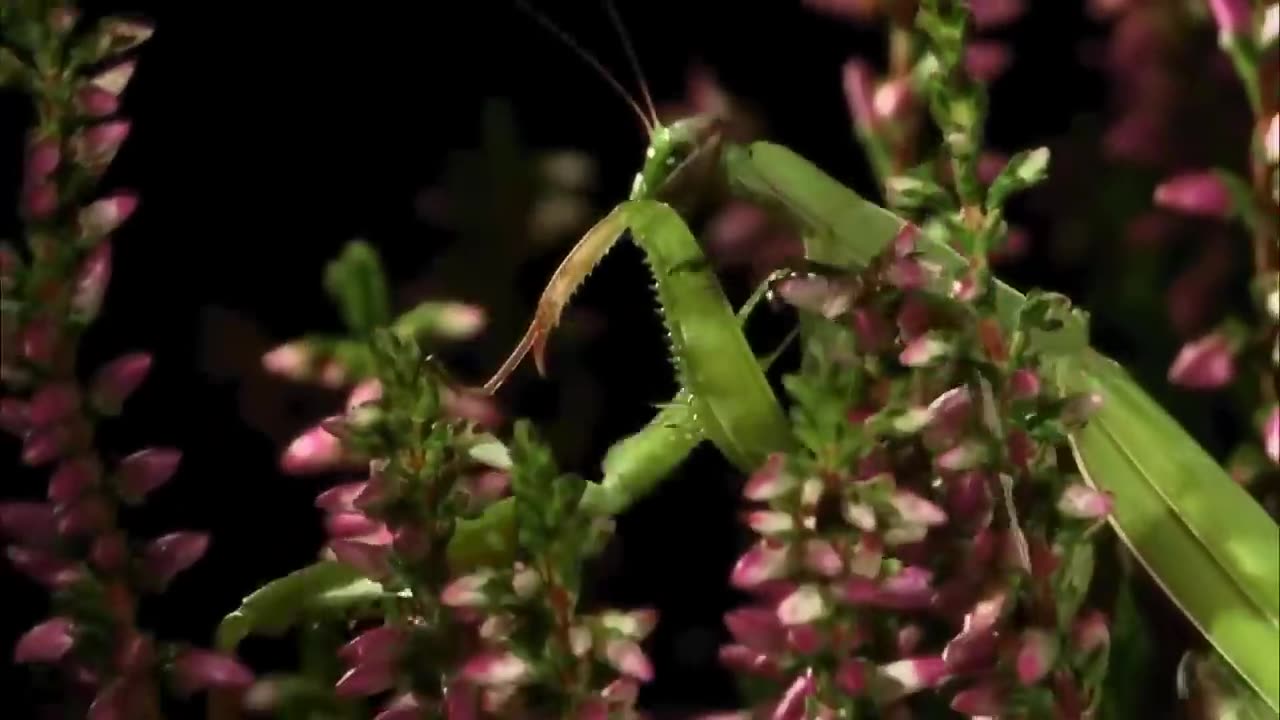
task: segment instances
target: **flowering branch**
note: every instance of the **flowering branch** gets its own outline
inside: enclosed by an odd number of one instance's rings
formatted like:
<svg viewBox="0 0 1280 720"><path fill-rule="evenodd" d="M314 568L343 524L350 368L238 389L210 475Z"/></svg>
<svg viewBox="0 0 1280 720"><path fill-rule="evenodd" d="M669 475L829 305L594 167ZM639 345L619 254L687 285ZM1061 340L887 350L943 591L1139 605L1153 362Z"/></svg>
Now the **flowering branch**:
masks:
<svg viewBox="0 0 1280 720"><path fill-rule="evenodd" d="M125 190L91 202L87 197L129 134L130 122L116 116L120 96L134 73L134 61L121 57L147 40L153 32L148 25L109 16L90 31L80 27L77 11L65 6L35 9L28 6L0 9L0 22L11 45L0 47L0 80L33 95L37 125L29 136L20 212L26 223L26 247L0 246L0 380L6 395L0 402L2 428L22 439L21 461L32 468L55 465L43 501L19 501L0 504L0 531L12 541L6 552L15 567L53 592L54 615L22 635L13 654L16 662L56 664L66 671L74 686L94 693L88 712L94 718L161 718L158 682L165 677L178 693L248 686L250 673L228 655L158 642L137 625L136 606L141 594L162 592L175 576L198 561L210 543L206 533L177 531L136 547L116 522L122 508L140 503L175 474L182 454L171 448L149 448L131 454L110 467L94 444L97 424L120 414L124 403L144 381L153 361L148 353L130 353L108 362L82 384L76 369L80 340L102 306L111 273L111 234L135 212L138 197Z"/></svg>

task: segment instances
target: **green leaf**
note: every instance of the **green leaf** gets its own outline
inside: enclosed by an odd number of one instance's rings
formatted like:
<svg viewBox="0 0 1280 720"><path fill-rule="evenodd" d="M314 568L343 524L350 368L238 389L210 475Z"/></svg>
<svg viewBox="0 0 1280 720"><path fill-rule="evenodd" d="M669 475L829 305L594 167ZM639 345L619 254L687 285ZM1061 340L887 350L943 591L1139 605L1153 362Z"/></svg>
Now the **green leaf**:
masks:
<svg viewBox="0 0 1280 720"><path fill-rule="evenodd" d="M234 650L244 638L252 634L279 635L303 620L336 617L349 611L368 606L390 595L380 584L366 578L353 568L337 562L321 561L270 582L243 599L240 607L223 619L216 631L217 646L225 650Z"/></svg>
<svg viewBox="0 0 1280 720"><path fill-rule="evenodd" d="M1233 210L1251 232L1257 232L1264 227L1268 220L1258 205L1252 185L1244 178L1229 170L1220 168L1215 171L1232 197Z"/></svg>
<svg viewBox="0 0 1280 720"><path fill-rule="evenodd" d="M383 269L376 253L370 245L361 241L352 241L346 246L341 254L326 266L324 282L325 288L337 305L349 330L358 335L365 336L377 328L386 326L391 320L390 299Z"/></svg>
<svg viewBox="0 0 1280 720"><path fill-rule="evenodd" d="M987 199L987 211L991 212L1004 207L1008 198L1041 182L1047 177L1051 151L1046 147L1041 147L1033 150L1020 152L1013 156L990 186Z"/></svg>

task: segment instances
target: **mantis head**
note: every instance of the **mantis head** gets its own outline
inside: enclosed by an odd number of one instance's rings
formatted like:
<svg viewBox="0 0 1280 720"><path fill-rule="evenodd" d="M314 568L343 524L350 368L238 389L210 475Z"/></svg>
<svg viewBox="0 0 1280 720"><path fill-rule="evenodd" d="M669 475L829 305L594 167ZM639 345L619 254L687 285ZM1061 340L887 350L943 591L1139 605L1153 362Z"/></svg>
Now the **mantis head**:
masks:
<svg viewBox="0 0 1280 720"><path fill-rule="evenodd" d="M701 115L675 121L668 125L655 125L650 134L650 142L642 169L636 176L631 195L632 199L654 198L671 203L680 200L713 176L717 165L722 136L722 124L719 118L711 115Z"/></svg>

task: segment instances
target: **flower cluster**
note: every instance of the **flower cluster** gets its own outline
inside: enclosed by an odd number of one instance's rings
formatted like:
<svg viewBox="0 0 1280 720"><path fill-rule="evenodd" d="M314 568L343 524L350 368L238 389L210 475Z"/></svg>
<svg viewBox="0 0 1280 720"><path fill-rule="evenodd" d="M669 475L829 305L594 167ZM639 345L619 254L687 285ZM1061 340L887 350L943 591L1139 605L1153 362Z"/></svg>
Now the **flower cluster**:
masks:
<svg viewBox="0 0 1280 720"><path fill-rule="evenodd" d="M1254 112L1253 132L1248 151L1249 180L1222 169L1192 169L1168 178L1154 190L1155 205L1187 216L1222 221L1240 220L1252 236L1253 251L1252 287L1256 318L1251 323L1232 318L1184 345L1168 369L1168 380L1174 384L1194 390L1209 390L1230 386L1241 375L1260 378L1260 405L1249 409L1261 443L1248 443L1236 452L1233 470L1239 481L1250 482L1276 474L1275 467L1280 464L1280 412L1273 375L1280 366L1280 229L1275 218L1280 217L1280 106L1275 98L1280 76L1274 69L1280 58L1280 4L1272 4L1257 13L1245 0L1223 0L1208 3L1219 32L1220 45L1233 61ZM1240 373L1242 365L1254 372ZM1263 457L1258 457L1257 445L1261 445Z"/></svg>
<svg viewBox="0 0 1280 720"><path fill-rule="evenodd" d="M328 419L300 435L283 453L282 467L295 475L368 467L366 479L336 485L317 496L329 537L326 554L381 585L397 607L338 651L347 668L333 687L338 699L389 695L378 717L384 720L434 713L456 720L483 717L627 717L641 682L652 677L651 666L638 645L657 621L652 612L577 614L579 567L586 548L598 546L605 528L576 509L585 481L559 477L547 451L521 425L511 452L483 428L497 425L497 414L488 401L453 386L430 359L424 362L413 335L390 330L374 332L371 358L376 374L353 387L345 413ZM513 510L515 538L491 537L495 545L515 549L515 564L481 565L449 549L460 523L473 521L500 501Z"/></svg>
<svg viewBox="0 0 1280 720"><path fill-rule="evenodd" d="M212 688L243 688L253 680L249 671L228 655L159 643L136 624L136 607L142 593L159 593L204 554L210 539L202 532L174 532L141 544L130 540L116 522L122 508L140 503L175 474L182 454L171 448L146 448L111 464L95 444L96 425L121 413L124 403L146 379L153 361L149 353L127 353L105 364L81 383L76 365L80 338L101 309L111 274L111 234L132 215L139 201L131 192L119 192L90 202L85 196L112 161L129 132L129 122L117 116L119 99L134 72L134 61L121 57L147 40L153 31L144 24L111 17L86 30L73 9L61 7L45 12L3 10L7 36L15 45L0 49L0 79L16 81L34 96L39 121L28 142L20 205L29 238L24 253L8 245L0 246L0 377L0 428L21 439L21 462L32 468L53 467L43 499L0 503L0 533L13 543L5 551L13 566L54 593L54 615L22 635L14 651L15 662L59 664L76 683L96 694L89 711L91 717L158 717L157 672L163 670L176 690L185 694Z"/></svg>
<svg viewBox="0 0 1280 720"><path fill-rule="evenodd" d="M925 688L946 688L955 711L974 717L1026 712L1035 717L1080 717L1096 697L1108 637L1105 618L1079 609L1093 569L1089 534L1109 512L1110 499L1081 480L1064 451L1067 431L1085 420L1098 398L1060 395L1050 380L1052 361L1026 345L1028 335L1043 329L1056 304L1050 297L1033 298L1011 328L978 309L971 283L918 257L910 227L876 269L855 277L796 276L782 281L777 292L804 312L820 312L831 324L823 339L806 348L805 367L787 383L797 406L795 429L803 451L775 456L746 483L744 495L756 505L744 517L760 538L733 568L732 584L756 595L758 601L725 617L736 643L723 649L722 659L742 672L786 680L790 687L774 708L775 718L823 717L866 701L890 706Z"/></svg>

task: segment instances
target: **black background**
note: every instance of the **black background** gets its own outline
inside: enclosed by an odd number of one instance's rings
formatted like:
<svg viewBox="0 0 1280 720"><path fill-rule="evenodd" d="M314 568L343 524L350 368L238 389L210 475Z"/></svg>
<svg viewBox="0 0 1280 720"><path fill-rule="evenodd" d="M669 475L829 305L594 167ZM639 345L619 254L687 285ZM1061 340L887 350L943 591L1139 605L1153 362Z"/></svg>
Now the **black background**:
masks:
<svg viewBox="0 0 1280 720"><path fill-rule="evenodd" d="M133 188L141 194L140 212L117 234L115 272L105 314L87 339L86 368L123 351L149 348L158 360L152 377L104 438L116 456L148 444L175 445L186 453L180 473L130 524L140 537L185 527L213 532L211 552L160 600L145 607L146 623L162 636L204 641L219 618L257 585L310 561L323 538L312 500L322 483L280 475L275 463L286 434L263 433L241 419L246 389L274 409L274 428L295 431L333 409L340 398L208 369L225 365L244 369L270 344L338 324L319 282L323 266L350 238L363 237L378 245L397 284L418 279L447 245L413 210L417 194L440 173L448 150L475 145L484 99L510 98L525 142L538 147L579 147L601 161L600 204L623 197L645 141L626 108L580 59L505 2L169 2L92 4L91 10L135 11L155 22L159 31L144 48L123 108L134 130L102 188ZM861 191L875 195L868 170L851 132L840 87L839 67L849 56L884 57L880 33L810 12L793 2L731 2L727 0L618 0L656 98L678 100L688 65L697 59L716 69L724 85L762 110L771 139L792 148ZM730 707L733 688L713 660L723 636L719 617L739 600L724 582L743 538L736 528L734 473L704 448L669 485L624 516L599 592L618 605L656 605L664 621L650 645L660 676L641 696L648 707ZM1102 77L1080 58L1104 30L1086 20L1079 3L1034 2L1030 13L1000 35L1012 41L1016 64L994 87L990 145L1007 152L1053 141L1102 104ZM609 321L583 348L605 412L588 428L579 470L591 476L609 442L640 425L673 388L641 263L625 248L595 274L580 301ZM539 4L633 87L617 37L598 2ZM530 263L521 286L522 307L498 308L508 335L458 359L458 373L476 381L496 365L557 258ZM4 235L13 235L25 108L20 97L4 97L0 155ZM4 607L0 648L42 615L45 595L0 562ZM1005 274L1021 287L1034 283L1070 291L1079 278L1060 274L1037 251ZM521 413L572 420L573 407L558 406L526 376L512 399ZM14 470L15 443L3 440L5 496L38 493L42 476ZM448 288L454 298L486 282L483 266ZM26 717L25 695L6 694L6 717ZM1047 217L1025 215L1033 230L1044 229ZM248 327L216 307L254 320Z"/></svg>

